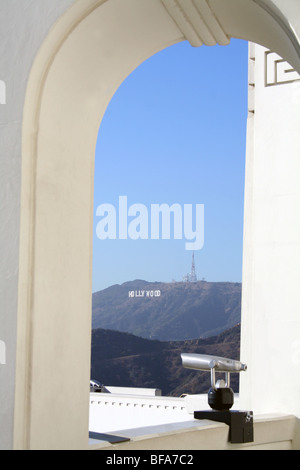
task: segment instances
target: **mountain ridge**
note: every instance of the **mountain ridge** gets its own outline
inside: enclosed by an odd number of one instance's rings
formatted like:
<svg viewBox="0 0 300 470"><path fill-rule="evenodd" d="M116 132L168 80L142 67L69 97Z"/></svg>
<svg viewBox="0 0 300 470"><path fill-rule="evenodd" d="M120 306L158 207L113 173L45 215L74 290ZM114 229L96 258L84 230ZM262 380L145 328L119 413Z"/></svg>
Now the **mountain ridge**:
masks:
<svg viewBox="0 0 300 470"><path fill-rule="evenodd" d="M241 314L241 283L199 281L191 283L187 282L174 282L170 283L150 282L138 279L134 281L128 281L122 284L116 284L93 294L93 329L101 328L127 332L147 339L157 339L161 341L182 340L216 335L240 322Z"/></svg>
<svg viewBox="0 0 300 470"><path fill-rule="evenodd" d="M181 361L181 353L210 354L240 360L240 323L218 335L202 339L196 339L181 341L161 341L142 338L131 334L112 330L96 329L92 331L91 378L100 381L108 386L160 388L165 396L179 396L184 393L207 393L210 386L210 373L184 369ZM237 393L239 380L238 374L231 374L231 386Z"/></svg>

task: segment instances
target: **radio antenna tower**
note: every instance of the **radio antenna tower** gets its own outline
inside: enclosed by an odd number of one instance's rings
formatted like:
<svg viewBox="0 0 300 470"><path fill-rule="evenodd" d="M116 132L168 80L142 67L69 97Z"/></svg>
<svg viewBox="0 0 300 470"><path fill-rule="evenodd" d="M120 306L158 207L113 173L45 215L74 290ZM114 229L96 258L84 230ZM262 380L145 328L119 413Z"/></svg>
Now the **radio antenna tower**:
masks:
<svg viewBox="0 0 300 470"><path fill-rule="evenodd" d="M195 267L195 260L194 253L193 251L192 260L192 266L190 276L190 282L196 282L197 280L196 272Z"/></svg>
<svg viewBox="0 0 300 470"><path fill-rule="evenodd" d="M185 276L183 277L183 281L186 282L197 282L197 277L195 267L195 260L194 253L193 251L192 259L192 263L191 272Z"/></svg>

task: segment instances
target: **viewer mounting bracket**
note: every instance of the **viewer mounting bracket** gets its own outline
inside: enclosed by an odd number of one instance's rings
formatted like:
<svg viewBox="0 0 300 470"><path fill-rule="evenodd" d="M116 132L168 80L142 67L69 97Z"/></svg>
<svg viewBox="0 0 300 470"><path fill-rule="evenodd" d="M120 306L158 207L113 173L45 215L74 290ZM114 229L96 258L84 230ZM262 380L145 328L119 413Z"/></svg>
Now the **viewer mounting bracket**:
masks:
<svg viewBox="0 0 300 470"><path fill-rule="evenodd" d="M231 443L246 443L253 442L254 438L253 423L253 411L239 411L231 410L234 403L234 393L230 386L230 373L234 372L238 373L247 370L247 366L238 361L221 357L195 354L182 354L181 356L184 367L191 369L210 371L211 375L211 387L208 392L208 404L212 410L194 411L194 418L201 420L203 419L226 423L230 428L229 439ZM220 380L216 382L215 371L221 372L225 372L225 380Z"/></svg>

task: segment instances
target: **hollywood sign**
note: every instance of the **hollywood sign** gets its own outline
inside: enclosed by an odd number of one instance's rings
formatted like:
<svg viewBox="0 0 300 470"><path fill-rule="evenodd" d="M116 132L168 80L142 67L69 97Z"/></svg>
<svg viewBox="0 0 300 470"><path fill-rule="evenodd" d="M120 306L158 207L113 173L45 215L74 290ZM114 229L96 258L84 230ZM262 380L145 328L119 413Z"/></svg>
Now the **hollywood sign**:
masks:
<svg viewBox="0 0 300 470"><path fill-rule="evenodd" d="M130 298L151 298L156 297L156 298L161 296L161 291L159 290L140 290L136 291L129 291L128 296Z"/></svg>

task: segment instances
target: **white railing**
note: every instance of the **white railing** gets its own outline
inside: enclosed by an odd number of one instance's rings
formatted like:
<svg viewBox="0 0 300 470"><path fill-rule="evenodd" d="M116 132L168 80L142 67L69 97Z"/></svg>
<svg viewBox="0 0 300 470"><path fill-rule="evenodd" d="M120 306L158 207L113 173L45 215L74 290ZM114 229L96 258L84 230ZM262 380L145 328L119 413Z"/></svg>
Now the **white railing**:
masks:
<svg viewBox="0 0 300 470"><path fill-rule="evenodd" d="M120 430L124 430L170 423L188 421L193 417L187 412L185 398L175 398L155 396L132 395L108 393L90 393L90 431L101 433L114 432Z"/></svg>
<svg viewBox="0 0 300 470"><path fill-rule="evenodd" d="M156 389L141 389L114 387L106 386L106 389L113 393L90 393L90 431L101 433L114 432L119 430L123 430L189 421L193 420L194 411L209 409L208 403L207 394L195 395L188 395L184 397L167 397L157 396L161 392ZM235 395L235 406L238 406L238 395Z"/></svg>

